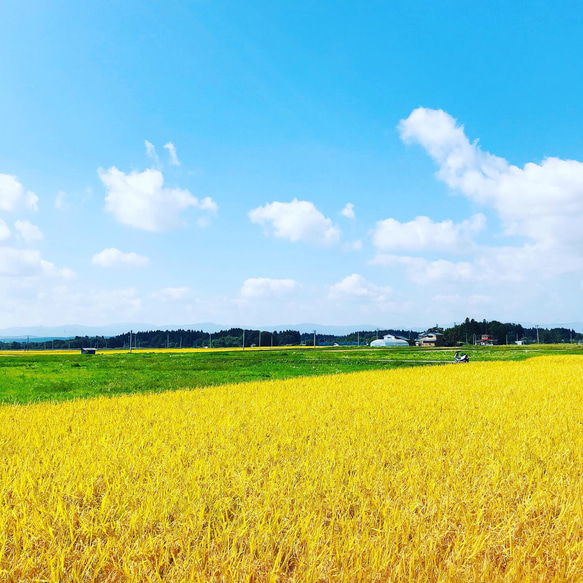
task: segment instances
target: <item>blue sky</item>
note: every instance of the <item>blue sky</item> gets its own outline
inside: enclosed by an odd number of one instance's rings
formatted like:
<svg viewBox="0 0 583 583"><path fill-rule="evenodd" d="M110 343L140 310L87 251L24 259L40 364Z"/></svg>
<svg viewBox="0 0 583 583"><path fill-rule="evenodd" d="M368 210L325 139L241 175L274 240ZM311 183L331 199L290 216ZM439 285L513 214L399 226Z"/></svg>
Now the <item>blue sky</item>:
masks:
<svg viewBox="0 0 583 583"><path fill-rule="evenodd" d="M115 323L127 321L169 324L217 323L259 325L303 323L421 326L472 317L552 323L582 321L583 177L581 35L583 11L576 3L524 2L311 2L92 2L4 1L0 23L0 326Z"/></svg>

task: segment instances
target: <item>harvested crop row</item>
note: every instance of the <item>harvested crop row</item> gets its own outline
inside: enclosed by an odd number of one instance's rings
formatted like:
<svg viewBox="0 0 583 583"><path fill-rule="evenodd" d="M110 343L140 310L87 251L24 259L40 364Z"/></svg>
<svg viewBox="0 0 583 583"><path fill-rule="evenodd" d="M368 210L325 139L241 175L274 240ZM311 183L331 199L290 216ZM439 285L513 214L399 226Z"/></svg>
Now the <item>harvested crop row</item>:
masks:
<svg viewBox="0 0 583 583"><path fill-rule="evenodd" d="M551 580L583 580L583 357L561 356L511 362L394 370L224 386L202 390L0 408L0 581L252 581Z"/></svg>

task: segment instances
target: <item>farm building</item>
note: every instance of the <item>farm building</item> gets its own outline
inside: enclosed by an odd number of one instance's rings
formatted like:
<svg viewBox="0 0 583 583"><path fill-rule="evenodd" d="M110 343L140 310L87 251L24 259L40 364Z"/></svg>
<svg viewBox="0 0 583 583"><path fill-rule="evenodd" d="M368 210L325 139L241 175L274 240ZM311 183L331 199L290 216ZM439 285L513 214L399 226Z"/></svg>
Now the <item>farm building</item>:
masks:
<svg viewBox="0 0 583 583"><path fill-rule="evenodd" d="M496 340L493 335L489 334L482 334L480 339L475 343L478 345L487 346L491 346L495 344L496 344Z"/></svg>
<svg viewBox="0 0 583 583"><path fill-rule="evenodd" d="M95 355L97 349L95 348L81 348L81 354L90 355Z"/></svg>
<svg viewBox="0 0 583 583"><path fill-rule="evenodd" d="M402 338L390 334L386 334L382 339L373 340L370 344L371 347L408 347L409 345L408 341Z"/></svg>
<svg viewBox="0 0 583 583"><path fill-rule="evenodd" d="M416 341L416 346L424 346L428 347L433 346L444 346L445 342L443 334L436 332L427 332L429 333L424 333L419 336Z"/></svg>

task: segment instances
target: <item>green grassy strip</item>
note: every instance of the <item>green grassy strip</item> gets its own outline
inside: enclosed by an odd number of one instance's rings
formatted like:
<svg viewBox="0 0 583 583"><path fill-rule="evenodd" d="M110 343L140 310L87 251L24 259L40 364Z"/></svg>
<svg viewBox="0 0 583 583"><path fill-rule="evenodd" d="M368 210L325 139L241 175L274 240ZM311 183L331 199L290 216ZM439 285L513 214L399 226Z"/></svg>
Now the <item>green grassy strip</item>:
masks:
<svg viewBox="0 0 583 583"><path fill-rule="evenodd" d="M100 354L90 357L78 355L38 355L0 356L0 403L25 403L50 400L59 401L71 399L142 392L153 392L266 379L280 379L304 376L444 363L453 361L454 349L422 349L418 348L380 349L339 347L305 350L284 349L269 351L244 351L239 350L202 353L166 353ZM465 350L472 360L518 360L545 354L583 354L583 347L568 345L536 345L525 347L473 347Z"/></svg>

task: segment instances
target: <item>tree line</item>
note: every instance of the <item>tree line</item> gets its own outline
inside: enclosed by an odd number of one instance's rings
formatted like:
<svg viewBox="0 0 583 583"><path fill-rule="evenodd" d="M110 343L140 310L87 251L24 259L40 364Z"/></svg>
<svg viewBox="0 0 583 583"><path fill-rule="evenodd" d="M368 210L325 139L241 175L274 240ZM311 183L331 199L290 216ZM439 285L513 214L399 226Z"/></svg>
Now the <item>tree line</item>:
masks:
<svg viewBox="0 0 583 583"><path fill-rule="evenodd" d="M272 347L312 345L324 346L329 345L366 345L377 338L390 334L405 338L412 346L419 333L417 331L402 329L388 329L373 331L368 330L356 331L346 335L321 334L301 333L296 330L266 331L238 328L231 328L210 334L201 330L159 330L131 333L131 347L136 348L201 348ZM432 327L428 331L443 333L446 345L455 346L466 344L474 344L485 333L493 336L497 344L512 344L518 341L525 343L563 343L583 341L583 335L567 328L548 328L525 327L519 324L482 320L482 321L467 318L464 322L445 329L438 326ZM58 339L43 341L26 340L6 342L0 342L0 349L9 350L46 350L78 349L85 347L94 347L100 349L130 349L130 332L109 337L99 336L79 336L69 339Z"/></svg>
<svg viewBox="0 0 583 583"><path fill-rule="evenodd" d="M519 324L509 323L502 323L496 320L490 321L482 320L481 322L473 319L466 318L464 322L443 330L437 330L443 332L446 343L451 346L463 344L473 344L484 334L492 335L497 344L511 344L517 341L525 343L540 343L547 344L577 342L583 340L583 334L577 333L572 329L561 327L553 328L525 327Z"/></svg>

